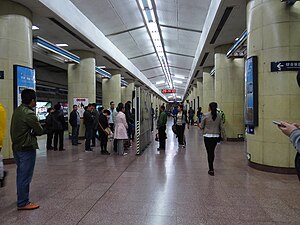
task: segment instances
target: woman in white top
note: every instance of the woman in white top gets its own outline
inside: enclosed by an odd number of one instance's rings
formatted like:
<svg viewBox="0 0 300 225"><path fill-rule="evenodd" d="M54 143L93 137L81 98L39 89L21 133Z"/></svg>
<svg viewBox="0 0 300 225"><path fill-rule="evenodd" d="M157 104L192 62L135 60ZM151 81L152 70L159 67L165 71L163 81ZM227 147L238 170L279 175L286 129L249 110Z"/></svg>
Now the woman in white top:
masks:
<svg viewBox="0 0 300 225"><path fill-rule="evenodd" d="M223 125L222 120L220 116L217 112L217 103L212 101L209 105L209 112L204 114L199 128L203 130L204 141L207 152L207 154L209 169L208 174L212 176L214 176L214 169L213 165L215 154L214 155L215 148L217 144L220 139L220 135L223 128Z"/></svg>
<svg viewBox="0 0 300 225"><path fill-rule="evenodd" d="M187 124L189 130L189 124L186 113L183 110L183 105L179 105L178 110L178 112L176 116L176 130L178 138L178 143L180 148L181 147L185 148L185 142L184 137L185 125Z"/></svg>
<svg viewBox="0 0 300 225"><path fill-rule="evenodd" d="M123 141L128 139L127 128L128 130L128 125L126 121L126 117L124 113L125 112L125 108L123 104L121 103L119 103L117 108L117 112L118 112L116 116L115 125L114 139L116 140L117 150L117 154L120 155L125 155L128 153L124 153L124 148Z"/></svg>

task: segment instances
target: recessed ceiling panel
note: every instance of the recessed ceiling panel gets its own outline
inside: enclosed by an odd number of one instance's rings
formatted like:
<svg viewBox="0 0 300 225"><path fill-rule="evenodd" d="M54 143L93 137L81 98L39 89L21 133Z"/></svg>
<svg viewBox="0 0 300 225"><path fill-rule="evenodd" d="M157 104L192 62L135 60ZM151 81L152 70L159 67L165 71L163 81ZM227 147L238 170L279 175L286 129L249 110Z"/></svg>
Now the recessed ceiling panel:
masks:
<svg viewBox="0 0 300 225"><path fill-rule="evenodd" d="M178 14L178 25L179 27L183 27L191 29L202 30L207 14L210 4L211 0L182 0L177 0L179 1Z"/></svg>
<svg viewBox="0 0 300 225"><path fill-rule="evenodd" d="M166 54L167 56L168 62L170 66L175 65L177 67L186 69L190 69L191 67L193 62L193 58L189 57L182 56L178 55L170 54Z"/></svg>
<svg viewBox="0 0 300 225"><path fill-rule="evenodd" d="M76 7L83 13L106 35L113 33L119 32L127 29L125 25L122 21L120 17L115 11L114 7L113 6L109 0L91 0L87 1L77 0L71 0Z"/></svg>
<svg viewBox="0 0 300 225"><path fill-rule="evenodd" d="M161 67L159 66L161 66L159 61L156 55L157 54L151 54L153 55L149 55L133 59L130 61L134 64L143 72L143 70L147 70L151 68Z"/></svg>
<svg viewBox="0 0 300 225"><path fill-rule="evenodd" d="M163 74L162 68L160 67L158 68L156 68L142 71L143 73L148 79L154 76L161 75ZM164 75L163 76L164 78Z"/></svg>

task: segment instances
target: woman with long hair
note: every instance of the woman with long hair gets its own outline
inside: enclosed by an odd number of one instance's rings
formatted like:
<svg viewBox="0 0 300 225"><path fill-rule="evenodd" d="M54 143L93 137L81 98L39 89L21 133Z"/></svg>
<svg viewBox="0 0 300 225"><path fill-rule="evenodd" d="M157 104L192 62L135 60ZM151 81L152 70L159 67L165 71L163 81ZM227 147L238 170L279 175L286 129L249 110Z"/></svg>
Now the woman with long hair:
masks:
<svg viewBox="0 0 300 225"><path fill-rule="evenodd" d="M223 128L223 125L222 120L220 116L217 112L217 107L218 107L216 102L211 102L208 107L209 112L204 114L199 128L203 130L204 141L207 152L207 156L209 168L208 174L212 176L214 176L214 168L213 166L215 154L215 148L217 144L220 139L221 132Z"/></svg>
<svg viewBox="0 0 300 225"><path fill-rule="evenodd" d="M123 141L128 139L127 128L128 130L128 125L126 121L126 117L124 113L125 112L125 108L123 104L124 103L119 103L117 108L117 112L118 112L116 116L115 125L114 139L116 140L117 150L117 154L120 155L125 155L128 153L124 153L124 148Z"/></svg>

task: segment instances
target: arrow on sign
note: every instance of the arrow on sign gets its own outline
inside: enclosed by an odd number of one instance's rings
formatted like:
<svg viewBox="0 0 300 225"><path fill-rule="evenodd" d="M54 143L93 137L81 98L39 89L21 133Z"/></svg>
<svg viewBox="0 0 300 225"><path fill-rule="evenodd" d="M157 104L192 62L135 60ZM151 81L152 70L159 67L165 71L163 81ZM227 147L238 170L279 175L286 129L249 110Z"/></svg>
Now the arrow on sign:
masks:
<svg viewBox="0 0 300 225"><path fill-rule="evenodd" d="M277 66L278 70L281 71L281 69L283 66L280 62Z"/></svg>

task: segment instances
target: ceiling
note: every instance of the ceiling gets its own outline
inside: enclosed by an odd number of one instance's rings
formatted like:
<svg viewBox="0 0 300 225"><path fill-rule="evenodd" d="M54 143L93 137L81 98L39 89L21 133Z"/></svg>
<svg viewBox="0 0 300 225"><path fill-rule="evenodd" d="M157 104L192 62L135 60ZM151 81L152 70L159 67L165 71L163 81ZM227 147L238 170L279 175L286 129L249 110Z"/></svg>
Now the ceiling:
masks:
<svg viewBox="0 0 300 225"><path fill-rule="evenodd" d="M162 68L154 47L141 10L137 0L52 0L62 4L71 3L99 29L104 35L137 69L141 73L153 84L159 89L166 88L167 84L156 85L156 82L165 80ZM197 50L211 2L217 0L151 0L157 19L172 79L180 82L174 83L178 95L183 97L187 92L194 78L194 74L199 70L199 61L203 55L202 53L197 53ZM126 68L114 56L107 51L98 47L91 39L65 21L63 17L41 3L48 0L13 0L26 6L32 10L33 14L33 24L39 26L39 30L33 31L33 35L37 35L53 43L66 43L70 46L64 48L69 51L80 49L87 50L95 52L97 66L106 66L107 69L118 69L127 80L137 80L139 76ZM212 28L218 24L223 12L228 5L234 6L234 11L221 32L215 44L211 45L206 45L200 50L212 52L215 46L226 43L231 43L245 28L245 1L235 0L224 0L221 4L218 14L221 14L215 18ZM209 54L205 63L205 66L213 64L213 54ZM35 54L36 58L42 61L45 57ZM67 68L64 64L60 68ZM196 68L192 67L197 62ZM238 21L236 16L241 17Z"/></svg>

